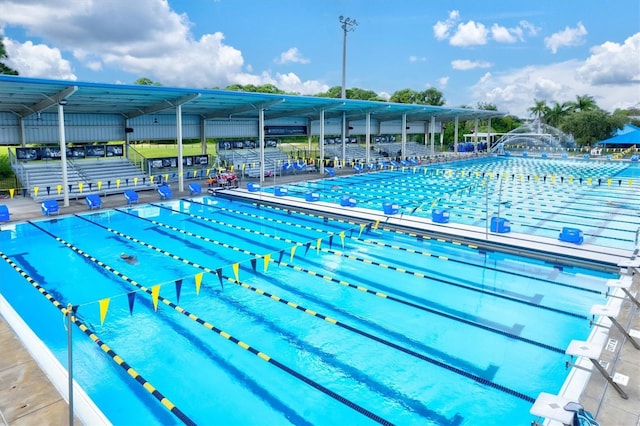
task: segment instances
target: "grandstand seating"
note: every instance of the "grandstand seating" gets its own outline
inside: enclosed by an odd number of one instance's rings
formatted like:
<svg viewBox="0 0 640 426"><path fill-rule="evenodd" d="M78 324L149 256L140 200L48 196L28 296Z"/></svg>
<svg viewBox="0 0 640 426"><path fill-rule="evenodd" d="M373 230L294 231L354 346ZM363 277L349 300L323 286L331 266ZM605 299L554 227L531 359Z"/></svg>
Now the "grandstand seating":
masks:
<svg viewBox="0 0 640 426"><path fill-rule="evenodd" d="M137 166L125 159L80 160L67 162L67 183L70 187L69 196L77 198L83 197L90 192L98 193L104 195L111 193L122 193L127 189L151 189L155 187L150 181L149 177L142 172ZM29 193L36 201L44 199L62 199L62 172L60 162L35 162L24 164L20 164L13 170L25 186L29 188ZM35 187L39 188L36 195Z"/></svg>

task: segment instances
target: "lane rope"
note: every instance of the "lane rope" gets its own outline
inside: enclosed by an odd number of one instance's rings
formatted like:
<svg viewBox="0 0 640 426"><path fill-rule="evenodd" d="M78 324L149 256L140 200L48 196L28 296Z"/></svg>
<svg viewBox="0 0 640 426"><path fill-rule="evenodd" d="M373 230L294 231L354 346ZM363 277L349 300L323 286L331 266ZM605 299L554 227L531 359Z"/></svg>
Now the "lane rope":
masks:
<svg viewBox="0 0 640 426"><path fill-rule="evenodd" d="M234 343L238 346L252 353L261 359L279 368L289 374L356 411L377 422L384 425L392 425L392 423L350 400L280 362L265 353L258 350L231 335L225 331L201 319L196 315L190 312L162 296L158 295L158 300L194 321L224 338ZM163 254L184 263L207 271L211 273L215 271L197 264L179 256L108 227L78 215L73 215L101 228ZM55 238L78 253L88 258L115 275L151 295L152 291L106 264L92 257L59 237Z"/></svg>
<svg viewBox="0 0 640 426"><path fill-rule="evenodd" d="M97 334L78 319L72 306L72 313L58 301L30 276L23 270L4 253L0 251L0 257L7 263L57 308L62 312L64 316L72 315L71 321L101 349L105 353L131 377L166 408L186 425L197 425L191 419L166 397L155 387L141 375L97 336Z"/></svg>

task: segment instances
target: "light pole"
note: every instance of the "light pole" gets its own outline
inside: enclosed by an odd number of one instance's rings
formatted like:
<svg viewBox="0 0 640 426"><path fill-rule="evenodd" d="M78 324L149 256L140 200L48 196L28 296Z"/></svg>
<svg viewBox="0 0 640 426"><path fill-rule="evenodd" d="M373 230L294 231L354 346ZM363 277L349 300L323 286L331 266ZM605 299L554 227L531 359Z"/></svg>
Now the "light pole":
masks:
<svg viewBox="0 0 640 426"><path fill-rule="evenodd" d="M344 99L346 98L346 47L347 33L355 30L355 28L358 24L356 20L348 17L339 16L339 21L343 30L343 44L342 67L342 73L341 98Z"/></svg>
<svg viewBox="0 0 640 426"><path fill-rule="evenodd" d="M343 44L342 67L342 74L341 97L342 99L346 99L346 47L347 33L351 31L355 31L355 28L358 24L356 20L348 17L339 16L339 21L343 30ZM342 117L342 165L344 166L346 159L346 112L343 112Z"/></svg>

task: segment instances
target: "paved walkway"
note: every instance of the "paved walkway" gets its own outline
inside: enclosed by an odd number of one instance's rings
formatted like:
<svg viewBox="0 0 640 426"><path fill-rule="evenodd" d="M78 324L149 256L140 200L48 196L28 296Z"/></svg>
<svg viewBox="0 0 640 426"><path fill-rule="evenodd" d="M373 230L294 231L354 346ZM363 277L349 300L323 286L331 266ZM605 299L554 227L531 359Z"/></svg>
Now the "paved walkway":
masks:
<svg viewBox="0 0 640 426"><path fill-rule="evenodd" d="M67 424L69 419L68 406L6 323L0 315L0 425L56 425ZM622 387L630 399L624 400L597 371L593 372L580 401L596 418L602 426L640 426L640 352L622 334L617 328L611 328L609 338L617 341L614 351L603 350L600 360L608 362L608 371L629 377L628 384ZM12 199L0 200L0 204L8 204L12 222L41 219L40 205L29 198L20 197ZM636 341L640 342L640 308L626 299L617 320L628 330L637 330ZM60 214L84 212L89 210L83 198L70 200L68 208L61 205ZM123 207L126 203L122 194L114 194L103 197L103 208ZM159 201L159 196L155 190L140 191L140 203ZM631 292L636 295L640 293L640 275L636 275ZM299 175L277 179L278 184L301 179ZM188 191L182 192L173 189L173 198L189 196ZM206 182L200 182L204 192L207 187ZM265 182L266 186L275 182ZM318 178L317 174L308 177ZM178 185L172 183L172 188Z"/></svg>

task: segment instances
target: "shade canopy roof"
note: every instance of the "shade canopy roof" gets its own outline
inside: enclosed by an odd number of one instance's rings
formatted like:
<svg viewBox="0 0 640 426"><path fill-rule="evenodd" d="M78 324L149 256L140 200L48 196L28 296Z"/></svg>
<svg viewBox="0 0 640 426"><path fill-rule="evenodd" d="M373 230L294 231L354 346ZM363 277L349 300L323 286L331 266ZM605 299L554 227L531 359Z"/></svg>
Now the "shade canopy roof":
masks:
<svg viewBox="0 0 640 426"><path fill-rule="evenodd" d="M181 105L182 114L198 115L205 119L257 119L260 110L264 109L265 119L288 118L306 118L317 121L321 111L325 110L325 118L339 117L345 114L348 120L363 120L369 112L372 118L381 121L398 120L405 114L408 121L427 121L434 117L436 121L453 121L457 115L460 120L484 119L506 115L497 111L442 107L423 105L291 95L284 95L203 89L156 86L110 84L28 78L16 76L0 75L0 112L10 112L22 118L42 112L53 112L62 101L66 113L89 114L118 114L131 118L147 114L173 114L177 106Z"/></svg>

